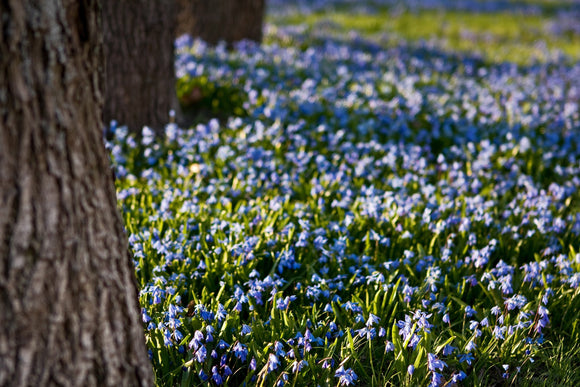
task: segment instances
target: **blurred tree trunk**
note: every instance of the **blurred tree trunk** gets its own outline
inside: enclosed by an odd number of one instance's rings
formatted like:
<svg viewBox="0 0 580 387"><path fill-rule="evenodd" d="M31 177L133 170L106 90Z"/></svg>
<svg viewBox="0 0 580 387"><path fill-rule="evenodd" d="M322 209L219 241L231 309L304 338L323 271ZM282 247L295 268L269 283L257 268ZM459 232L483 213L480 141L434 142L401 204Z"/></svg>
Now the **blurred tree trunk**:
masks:
<svg viewBox="0 0 580 387"><path fill-rule="evenodd" d="M106 68L104 119L107 126L113 118L121 125L127 125L131 131L140 131L145 124L159 132L168 121L170 109L179 110L175 88L174 50L176 7L175 0L103 0L103 9L104 45Z"/></svg>
<svg viewBox="0 0 580 387"><path fill-rule="evenodd" d="M110 163L102 139L102 33L98 0L13 0L0 3L0 386L136 386L153 384L153 375L147 354L139 308L133 262L129 256L121 217L118 213Z"/></svg>
<svg viewBox="0 0 580 387"><path fill-rule="evenodd" d="M199 37L210 44L215 45L221 40L225 41L229 45L240 40L247 39L259 42L262 40L262 30L265 8L265 0L178 0L179 7L177 32L177 36L187 33L194 37Z"/></svg>

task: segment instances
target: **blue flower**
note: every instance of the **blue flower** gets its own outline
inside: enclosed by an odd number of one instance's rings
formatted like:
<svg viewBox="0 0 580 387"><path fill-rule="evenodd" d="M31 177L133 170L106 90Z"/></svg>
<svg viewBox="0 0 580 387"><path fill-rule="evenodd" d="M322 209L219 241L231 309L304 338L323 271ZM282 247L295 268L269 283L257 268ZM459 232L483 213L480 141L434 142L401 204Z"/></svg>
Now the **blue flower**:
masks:
<svg viewBox="0 0 580 387"><path fill-rule="evenodd" d="M444 356L448 356L454 352L457 348L452 346L448 344L443 348L443 352L442 352Z"/></svg>
<svg viewBox="0 0 580 387"><path fill-rule="evenodd" d="M429 387L435 387L440 386L442 385L444 380L442 375L436 372L433 372L432 375L431 381L429 385Z"/></svg>
<svg viewBox="0 0 580 387"><path fill-rule="evenodd" d="M230 347L230 345L222 339L221 338L217 346L220 349L226 349Z"/></svg>
<svg viewBox="0 0 580 387"><path fill-rule="evenodd" d="M463 371L459 371L459 373L453 374L452 379L453 382L456 383L457 383L465 379L467 376Z"/></svg>
<svg viewBox="0 0 580 387"><path fill-rule="evenodd" d="M214 382L218 385L219 385L223 384L223 380L221 375L219 374L217 366L213 366L212 369L212 378Z"/></svg>
<svg viewBox="0 0 580 387"><path fill-rule="evenodd" d="M299 361L294 361L292 365L292 372L295 374L299 372L306 366L308 366L308 362L306 360L303 360Z"/></svg>
<svg viewBox="0 0 580 387"><path fill-rule="evenodd" d="M467 305L466 307L465 305L465 313L467 317L471 317L476 314L477 314L477 310L476 312L471 306Z"/></svg>
<svg viewBox="0 0 580 387"><path fill-rule="evenodd" d="M164 346L169 347L170 347L174 344L173 343L171 339L171 331L167 329L163 329L163 334Z"/></svg>
<svg viewBox="0 0 580 387"><path fill-rule="evenodd" d="M277 369L280 364L278 357L274 354L270 354L269 357L267 364L267 372L269 373Z"/></svg>
<svg viewBox="0 0 580 387"><path fill-rule="evenodd" d="M278 341L277 340L274 344L274 346L275 352L277 356L284 357L286 353L285 351L282 343Z"/></svg>
<svg viewBox="0 0 580 387"><path fill-rule="evenodd" d="M374 326L372 325L378 324L378 323L380 320L380 318L371 313L369 313L369 316L366 323L367 327Z"/></svg>
<svg viewBox="0 0 580 387"><path fill-rule="evenodd" d="M509 366L508 364L505 364L501 366L503 367L505 372L502 375L503 378L505 379L509 378L509 372L508 374Z"/></svg>
<svg viewBox="0 0 580 387"><path fill-rule="evenodd" d="M446 363L440 360L434 355L430 353L428 353L428 367L430 371L435 371L437 370L442 371L444 367L447 367Z"/></svg>
<svg viewBox="0 0 580 387"><path fill-rule="evenodd" d="M343 366L340 366L336 371L334 376L339 378L339 385L344 385L348 386L349 385L354 384L358 377L353 370L349 368L345 370Z"/></svg>
<svg viewBox="0 0 580 387"><path fill-rule="evenodd" d="M467 353L458 355L458 359L460 363L466 362L468 365L472 365L471 364L474 359L474 356L469 352Z"/></svg>
<svg viewBox="0 0 580 387"><path fill-rule="evenodd" d="M203 344L196 349L194 354L195 356L196 361L199 363L204 363L206 359L207 355L207 350Z"/></svg>
<svg viewBox="0 0 580 387"><path fill-rule="evenodd" d="M241 333L241 334L245 335L249 335L252 331L252 330L250 326L246 324L242 324Z"/></svg>
<svg viewBox="0 0 580 387"><path fill-rule="evenodd" d="M239 342L237 342L233 347L232 349L234 353L235 356L243 362L245 362L248 352L247 347Z"/></svg>
<svg viewBox="0 0 580 387"><path fill-rule="evenodd" d="M470 352L476 348L477 347L476 343L472 340L471 340L466 344L465 351Z"/></svg>
<svg viewBox="0 0 580 387"><path fill-rule="evenodd" d="M203 381L207 381L209 379L209 375L206 374L203 369L200 369L199 374L198 374L201 380Z"/></svg>

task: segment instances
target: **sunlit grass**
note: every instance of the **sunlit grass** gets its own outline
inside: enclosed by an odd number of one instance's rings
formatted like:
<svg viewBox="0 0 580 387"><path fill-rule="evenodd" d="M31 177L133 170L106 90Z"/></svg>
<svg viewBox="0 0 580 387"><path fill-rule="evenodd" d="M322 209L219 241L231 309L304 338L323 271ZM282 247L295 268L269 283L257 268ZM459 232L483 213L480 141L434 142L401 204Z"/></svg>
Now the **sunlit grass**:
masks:
<svg viewBox="0 0 580 387"><path fill-rule="evenodd" d="M380 10L374 13L353 13L347 10L336 10L329 13L319 12L306 15L272 16L269 21L273 24L303 24L312 30L329 29L336 33L354 31L368 38L380 41L385 44L395 44L402 41L412 42L429 41L442 49L477 55L488 61L495 62L511 61L520 64L528 64L534 61L547 61L546 52L561 53L575 60L580 59L580 34L570 33L557 35L549 32L550 23L558 23L557 15L549 9L543 14L526 14L511 12L480 13L457 11L425 10L417 12L408 12L398 13L387 10Z"/></svg>

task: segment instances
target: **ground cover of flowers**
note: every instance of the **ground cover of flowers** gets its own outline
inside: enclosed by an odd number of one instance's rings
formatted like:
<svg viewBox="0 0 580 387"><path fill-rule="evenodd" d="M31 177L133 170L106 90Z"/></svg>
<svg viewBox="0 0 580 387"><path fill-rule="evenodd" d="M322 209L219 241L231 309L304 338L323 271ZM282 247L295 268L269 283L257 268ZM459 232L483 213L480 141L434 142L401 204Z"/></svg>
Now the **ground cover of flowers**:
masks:
<svg viewBox="0 0 580 387"><path fill-rule="evenodd" d="M177 71L183 87L199 88L209 107L222 108L222 116L184 129L168 123L164 139L145 128L140 139L113 125L112 151L120 201L134 257L149 351L159 385L402 385L579 384L580 348L580 193L580 64L568 59L520 67L508 62L494 64L466 55L451 54L427 44L380 46L355 34L315 36L302 26L269 26L265 45L240 44L235 51L217 50L185 37L179 39Z"/></svg>

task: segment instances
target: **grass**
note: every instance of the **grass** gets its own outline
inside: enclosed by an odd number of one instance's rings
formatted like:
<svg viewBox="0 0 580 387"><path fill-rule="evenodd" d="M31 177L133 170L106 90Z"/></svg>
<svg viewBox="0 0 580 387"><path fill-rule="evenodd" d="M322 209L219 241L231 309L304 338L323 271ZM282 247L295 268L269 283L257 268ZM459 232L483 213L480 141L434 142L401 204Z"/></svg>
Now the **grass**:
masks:
<svg viewBox="0 0 580 387"><path fill-rule="evenodd" d="M269 20L273 25L302 24L315 31L325 28L337 33L348 31L355 31L371 39L382 41L387 45L403 42L429 41L443 49L478 55L490 62L511 62L523 65L536 61L544 62L550 59L545 53L557 51L575 60L580 59L580 35L576 33L565 33L558 35L546 33L546 29L553 23L558 23L558 14L544 15L526 14L503 11L491 13L485 12L478 13L453 10L440 11L424 10L413 12L394 12L385 9L370 13L354 13L350 10L328 12L320 12L304 15L298 14L287 16L272 16Z"/></svg>

